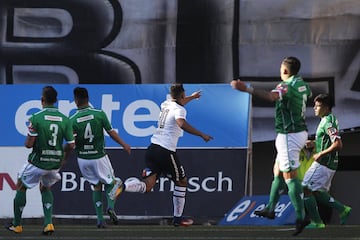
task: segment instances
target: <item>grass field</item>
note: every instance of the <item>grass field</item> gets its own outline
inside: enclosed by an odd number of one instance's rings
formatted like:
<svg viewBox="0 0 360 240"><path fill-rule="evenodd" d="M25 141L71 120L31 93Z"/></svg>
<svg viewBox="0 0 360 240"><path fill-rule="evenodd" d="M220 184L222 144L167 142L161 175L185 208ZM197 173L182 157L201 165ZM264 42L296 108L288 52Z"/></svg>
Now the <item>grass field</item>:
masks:
<svg viewBox="0 0 360 240"><path fill-rule="evenodd" d="M50 236L45 236L41 235L42 227L39 223L35 225L24 225L24 231L20 234L16 234L9 231L4 228L0 231L0 239L8 240L12 239L35 240L43 239L62 240L114 240L116 239L123 240L127 239L132 240L174 240L186 239L193 240L233 240L237 239L242 240L246 239L257 240L280 240L297 239L308 240L314 239L324 240L337 239L351 240L360 239L360 225L348 225L344 226L336 225L330 225L323 229L305 229L302 233L295 237L291 236L295 226L280 226L274 227L252 226L214 226L197 225L186 227L175 227L168 225L110 225L104 229L98 229L93 225L75 225L59 224L55 225L55 232Z"/></svg>

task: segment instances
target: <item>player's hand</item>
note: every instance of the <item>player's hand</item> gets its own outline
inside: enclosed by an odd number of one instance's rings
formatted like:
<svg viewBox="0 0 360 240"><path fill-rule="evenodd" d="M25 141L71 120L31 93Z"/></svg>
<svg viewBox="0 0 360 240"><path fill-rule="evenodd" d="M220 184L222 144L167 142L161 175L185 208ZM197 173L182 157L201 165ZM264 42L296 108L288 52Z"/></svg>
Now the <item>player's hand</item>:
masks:
<svg viewBox="0 0 360 240"><path fill-rule="evenodd" d="M202 134L201 136L205 142L207 142L211 140L212 138L213 140L213 137L209 135L205 134Z"/></svg>
<svg viewBox="0 0 360 240"><path fill-rule="evenodd" d="M197 91L191 94L191 95L193 98L198 100L201 96L201 90Z"/></svg>
<svg viewBox="0 0 360 240"><path fill-rule="evenodd" d="M245 83L239 79L237 80L232 80L230 83L231 87L234 89L244 92L246 91L247 87Z"/></svg>
<svg viewBox="0 0 360 240"><path fill-rule="evenodd" d="M314 161L318 161L316 160L320 159L321 155L321 153L315 153L313 156Z"/></svg>
<svg viewBox="0 0 360 240"><path fill-rule="evenodd" d="M131 153L131 146L127 144L124 144L123 147L126 152L130 155Z"/></svg>

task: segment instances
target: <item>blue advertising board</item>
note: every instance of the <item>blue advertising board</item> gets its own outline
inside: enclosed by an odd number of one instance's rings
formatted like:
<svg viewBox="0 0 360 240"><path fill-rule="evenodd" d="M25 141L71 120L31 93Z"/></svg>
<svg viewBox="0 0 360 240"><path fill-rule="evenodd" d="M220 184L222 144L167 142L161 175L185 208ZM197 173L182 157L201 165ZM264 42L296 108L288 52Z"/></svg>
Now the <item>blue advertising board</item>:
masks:
<svg viewBox="0 0 360 240"><path fill-rule="evenodd" d="M275 208L275 219L272 220L254 215L254 211L264 209L268 201L269 197L268 195L258 195L256 196L248 196L244 197L231 208L224 218L219 221L218 225L268 225L272 226L281 225L291 225L295 224L296 219L295 212L288 195L281 195L280 199Z"/></svg>
<svg viewBox="0 0 360 240"><path fill-rule="evenodd" d="M215 139L206 143L200 138L186 133L179 139L178 148L247 148L248 144L249 110L249 94L233 90L229 84L184 84L187 96L196 91L201 90L202 94L200 99L189 102L186 106L188 112L187 121L196 128L214 137ZM94 107L103 109L114 127L125 141L135 148L144 148L149 145L151 136L156 128L161 104L166 98L169 92L170 84L124 84L92 85L82 85L88 89L91 103ZM0 85L0 102L3 115L0 119L0 123L3 128L3 135L8 137L0 139L0 146L23 146L24 140L27 133L28 118L34 113L41 109L41 103L40 98L43 85L35 84L31 85ZM58 92L58 109L66 115L71 115L77 110L73 98L73 88L79 85L59 84L54 86ZM119 147L110 137L106 135L106 147Z"/></svg>

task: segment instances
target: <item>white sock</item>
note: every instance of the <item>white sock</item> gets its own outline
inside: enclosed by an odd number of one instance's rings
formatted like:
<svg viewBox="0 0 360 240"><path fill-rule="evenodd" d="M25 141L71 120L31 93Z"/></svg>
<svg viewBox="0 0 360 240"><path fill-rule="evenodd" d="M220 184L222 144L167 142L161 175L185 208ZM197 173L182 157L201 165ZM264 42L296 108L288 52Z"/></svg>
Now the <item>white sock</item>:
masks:
<svg viewBox="0 0 360 240"><path fill-rule="evenodd" d="M176 186L174 188L173 194L173 198L174 216L176 217L180 217L182 216L185 204L186 187Z"/></svg>
<svg viewBox="0 0 360 240"><path fill-rule="evenodd" d="M131 181L133 182L124 183L125 187L125 191L128 192L136 192L145 193L146 191L146 184L144 182L140 181L139 182Z"/></svg>

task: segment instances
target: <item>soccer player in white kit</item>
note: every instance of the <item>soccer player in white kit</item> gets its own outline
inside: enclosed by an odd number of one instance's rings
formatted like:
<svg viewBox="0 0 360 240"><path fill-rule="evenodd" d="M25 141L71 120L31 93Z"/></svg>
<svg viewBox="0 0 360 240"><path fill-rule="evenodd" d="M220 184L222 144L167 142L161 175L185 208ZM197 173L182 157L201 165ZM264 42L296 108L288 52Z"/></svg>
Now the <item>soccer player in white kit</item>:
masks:
<svg viewBox="0 0 360 240"><path fill-rule="evenodd" d="M170 89L171 98L164 101L161 105L161 110L158 122L158 126L155 132L151 138L151 143L147 150L145 157L145 161L146 167L143 171L143 181L125 181L125 191L130 192L139 192L143 193L151 191L155 184L157 179L162 175L172 180L175 184L173 195L173 213L174 217L173 222L173 226L188 226L192 224L194 220L185 218L182 216L185 204L185 199L187 187L187 180L184 168L176 154L176 149L179 137L182 135L183 130L189 133L200 137L207 142L212 139L212 137L192 127L186 120L186 110L183 106L190 101L201 97L201 91L195 92L189 96L185 96L185 91L182 84L173 84Z"/></svg>

